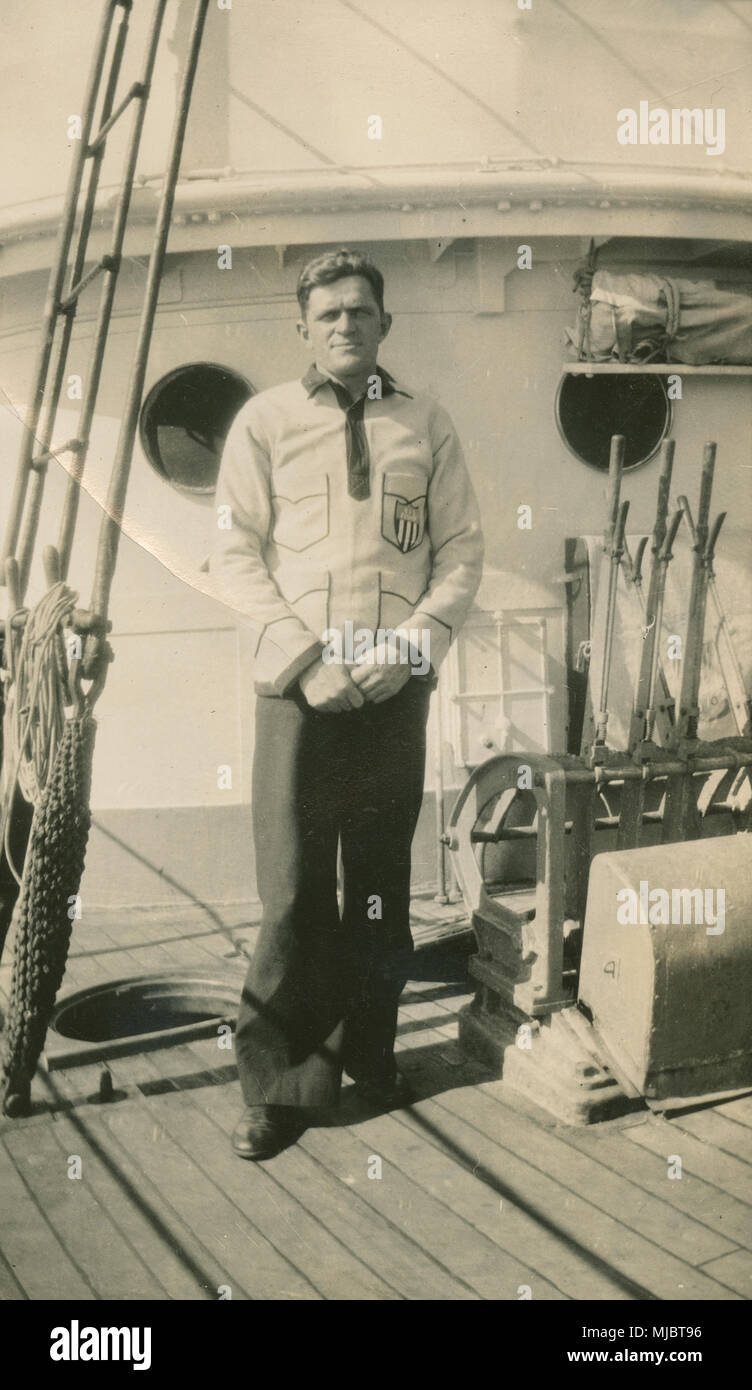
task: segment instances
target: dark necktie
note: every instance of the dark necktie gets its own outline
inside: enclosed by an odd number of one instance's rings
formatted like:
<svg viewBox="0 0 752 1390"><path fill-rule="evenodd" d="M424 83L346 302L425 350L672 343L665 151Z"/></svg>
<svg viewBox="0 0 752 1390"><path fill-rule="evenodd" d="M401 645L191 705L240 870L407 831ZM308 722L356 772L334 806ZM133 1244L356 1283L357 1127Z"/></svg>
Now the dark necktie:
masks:
<svg viewBox="0 0 752 1390"><path fill-rule="evenodd" d="M370 463L368 446L364 424L365 395L353 402L348 391L336 381L332 380L331 384L338 402L345 415L345 429L348 484L348 494L356 500L364 500L370 496Z"/></svg>

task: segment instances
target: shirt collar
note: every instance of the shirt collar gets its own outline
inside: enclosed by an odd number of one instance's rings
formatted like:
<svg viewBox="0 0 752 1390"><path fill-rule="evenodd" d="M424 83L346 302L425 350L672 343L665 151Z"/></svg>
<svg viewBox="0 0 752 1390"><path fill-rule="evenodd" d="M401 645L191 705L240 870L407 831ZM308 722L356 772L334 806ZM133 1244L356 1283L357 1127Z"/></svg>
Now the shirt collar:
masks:
<svg viewBox="0 0 752 1390"><path fill-rule="evenodd" d="M302 378L302 385L310 399L323 385L331 384L332 378L319 370L314 362ZM412 400L411 395L395 381L391 374L377 365L376 374L380 377L382 388L382 396L387 396L397 393Z"/></svg>

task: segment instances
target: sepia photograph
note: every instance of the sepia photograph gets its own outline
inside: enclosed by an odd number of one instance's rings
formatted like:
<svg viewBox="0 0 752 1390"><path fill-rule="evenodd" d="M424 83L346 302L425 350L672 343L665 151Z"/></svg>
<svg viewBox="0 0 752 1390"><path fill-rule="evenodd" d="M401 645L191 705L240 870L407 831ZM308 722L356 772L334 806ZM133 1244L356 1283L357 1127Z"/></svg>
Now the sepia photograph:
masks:
<svg viewBox="0 0 752 1390"><path fill-rule="evenodd" d="M92 1362L160 1373L169 1358L158 1306L174 1302L545 1302L537 1328L559 1328L550 1363L710 1364L708 1309L752 1294L752 0L197 0L5 0L2 19L0 258L0 1301L37 1306L41 1370Z"/></svg>

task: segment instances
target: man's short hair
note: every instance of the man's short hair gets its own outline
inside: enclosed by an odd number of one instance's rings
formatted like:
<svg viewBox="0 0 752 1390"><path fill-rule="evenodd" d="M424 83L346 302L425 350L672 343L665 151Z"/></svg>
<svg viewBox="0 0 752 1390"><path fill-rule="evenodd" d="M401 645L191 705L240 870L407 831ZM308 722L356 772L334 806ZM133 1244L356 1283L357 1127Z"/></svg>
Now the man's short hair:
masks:
<svg viewBox="0 0 752 1390"><path fill-rule="evenodd" d="M367 280L370 285L382 316L384 312L384 277L368 256L343 247L336 250L323 253L306 264L300 274L297 285L297 296L301 312L305 316L310 295L313 289L318 286L331 284L342 278L354 276L360 276Z"/></svg>

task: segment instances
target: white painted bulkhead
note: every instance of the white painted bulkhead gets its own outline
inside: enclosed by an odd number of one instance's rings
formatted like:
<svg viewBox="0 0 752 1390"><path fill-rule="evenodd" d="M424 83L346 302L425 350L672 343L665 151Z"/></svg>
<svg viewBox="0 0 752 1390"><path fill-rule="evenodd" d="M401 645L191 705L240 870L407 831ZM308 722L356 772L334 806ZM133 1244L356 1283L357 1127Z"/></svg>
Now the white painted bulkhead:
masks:
<svg viewBox="0 0 752 1390"><path fill-rule="evenodd" d="M715 184L725 202L715 211L677 159L684 190L656 202L647 193L661 187L660 168L621 167L623 200L584 196L580 180L549 166L504 173L501 165L389 172L390 193L379 203L365 176L326 166L297 146L294 171L288 137L259 119L244 102L224 103L228 54L237 73L239 41L256 33L236 5L234 43L211 13L207 58L183 169L213 169L212 177L181 182L148 367L146 390L177 366L202 360L235 369L258 391L303 373L309 360L295 333L295 280L304 260L325 246L349 243L368 250L384 272L394 325L381 359L397 377L436 396L455 419L480 502L487 540L486 574L475 610L442 675L441 735L447 796L490 748L561 751L566 740L564 540L603 529L604 478L571 455L558 432L553 406L565 359L564 330L575 321L572 275L594 235L605 241L602 264L659 262L680 273L702 238L742 243L749 225L748 194L722 175ZM255 898L250 811L253 710L251 650L230 613L209 596L205 563L217 524L212 499L181 494L155 472L137 442L111 610L115 659L99 706L93 789L94 825L82 893L91 904L241 902ZM7 507L46 285L55 219L46 207L8 200L0 264L1 512ZM674 490L694 496L703 440L719 442L714 507L730 512L722 551L737 556L750 523L751 376L685 376L671 431L677 443ZM69 579L87 604L91 587L99 514L138 322L155 201L150 184L136 190L134 222L118 291ZM415 886L428 889L437 877L435 798L438 725L435 701L424 811L415 842ZM658 464L655 458L624 478L634 534L651 529ZM81 299L68 371L85 375L97 295L95 286ZM65 472L52 462L39 542L54 541ZM247 147L251 134L264 154L252 179L216 172ZM440 150L446 162L488 149L489 131L479 116L473 139ZM319 106L305 137L317 148L339 127ZM603 119L590 121L590 158L605 158ZM501 699L496 668L500 623L504 628L502 678L506 688L531 692ZM426 89L446 132L454 128L433 78ZM38 182L17 198L57 194L63 180ZM408 161L392 146L394 162L428 161L429 150L415 143ZM75 410L60 417L59 440L74 433ZM232 245L232 271L219 269L217 247ZM532 269L516 266L521 243L532 249ZM547 60L573 37L557 28ZM520 530L518 507L532 507L532 527ZM487 698L457 702L461 690L487 691ZM92 252L106 249L107 226L96 232ZM219 767L232 768L232 787L220 787ZM610 111L614 101L599 91L597 109ZM29 598L43 592L37 564ZM68 87L49 107L69 108ZM488 23L488 6L479 4L476 24ZM299 61L296 34L289 28L290 53ZM270 18L255 8L266 40ZM385 72L389 46L373 70ZM158 170L159 148L145 146ZM728 29L728 48L741 40Z"/></svg>

